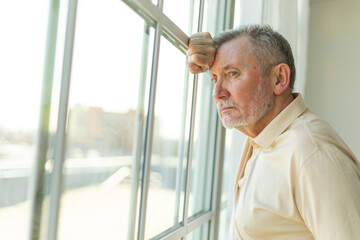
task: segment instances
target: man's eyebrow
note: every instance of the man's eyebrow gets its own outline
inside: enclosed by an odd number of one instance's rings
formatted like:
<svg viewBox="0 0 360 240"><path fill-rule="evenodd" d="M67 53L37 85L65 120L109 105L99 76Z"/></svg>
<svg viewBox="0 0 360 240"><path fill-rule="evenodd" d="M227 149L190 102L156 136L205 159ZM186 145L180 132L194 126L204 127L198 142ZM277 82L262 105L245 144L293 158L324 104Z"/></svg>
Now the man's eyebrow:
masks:
<svg viewBox="0 0 360 240"><path fill-rule="evenodd" d="M227 65L220 70L227 70L233 68L238 68L238 66L233 64L229 64ZM210 68L209 71L211 72Z"/></svg>
<svg viewBox="0 0 360 240"><path fill-rule="evenodd" d="M222 69L227 70L232 68L236 68L238 67L233 64L229 64L227 65Z"/></svg>
<svg viewBox="0 0 360 240"><path fill-rule="evenodd" d="M226 66L221 69L221 71L225 71L229 69L235 68L238 69L239 67L238 65L232 64L227 64ZM208 69L207 71L212 77L212 75L216 75L217 74L213 74L211 71L211 69Z"/></svg>

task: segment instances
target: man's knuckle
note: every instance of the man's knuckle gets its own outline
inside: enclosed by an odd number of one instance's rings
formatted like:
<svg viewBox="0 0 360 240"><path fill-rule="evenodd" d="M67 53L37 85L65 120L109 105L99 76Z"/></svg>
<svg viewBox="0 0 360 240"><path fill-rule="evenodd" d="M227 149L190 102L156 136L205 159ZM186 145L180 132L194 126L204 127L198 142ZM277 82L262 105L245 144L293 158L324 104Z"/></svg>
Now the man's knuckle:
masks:
<svg viewBox="0 0 360 240"><path fill-rule="evenodd" d="M211 37L211 34L208 32L204 32L204 35L208 37Z"/></svg>
<svg viewBox="0 0 360 240"><path fill-rule="evenodd" d="M197 63L201 61L201 60L198 54L194 54L196 55L192 55L192 61Z"/></svg>
<svg viewBox="0 0 360 240"><path fill-rule="evenodd" d="M208 50L210 53L215 53L216 49L214 48L216 47L210 46L209 45Z"/></svg>

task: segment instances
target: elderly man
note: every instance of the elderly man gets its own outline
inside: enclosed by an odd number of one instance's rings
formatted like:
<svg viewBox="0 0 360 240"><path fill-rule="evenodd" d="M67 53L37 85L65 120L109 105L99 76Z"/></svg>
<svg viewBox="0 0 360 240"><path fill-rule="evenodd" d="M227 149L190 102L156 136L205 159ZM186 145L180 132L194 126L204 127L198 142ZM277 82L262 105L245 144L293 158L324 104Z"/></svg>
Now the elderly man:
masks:
<svg viewBox="0 0 360 240"><path fill-rule="evenodd" d="M248 136L240 161L234 191L234 205L230 229L231 239L258 240L307 240L311 239L322 240L360 240L360 166L355 157L331 126L323 120L306 105L301 95L293 92L295 77L295 67L290 44L277 32L273 31L270 27L253 25L222 33L212 39L209 33L198 33L190 37L188 53L188 68L194 74L210 70L214 87L213 97L224 126L228 128L235 128Z"/></svg>

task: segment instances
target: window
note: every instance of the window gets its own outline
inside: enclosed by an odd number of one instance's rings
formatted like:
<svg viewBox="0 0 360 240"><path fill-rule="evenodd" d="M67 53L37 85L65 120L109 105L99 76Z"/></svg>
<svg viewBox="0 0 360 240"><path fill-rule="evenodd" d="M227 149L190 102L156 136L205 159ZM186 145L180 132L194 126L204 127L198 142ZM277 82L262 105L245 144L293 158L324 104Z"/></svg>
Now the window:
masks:
<svg viewBox="0 0 360 240"><path fill-rule="evenodd" d="M206 76L192 76L187 71L185 54L188 35L198 31L209 31L213 34L229 25L226 11L232 11L230 1L212 0L187 0L175 4L169 0L152 1L148 0L77 0L63 1L51 0L48 12L44 9L39 10L42 22L48 21L47 37L45 37L46 28L41 25L37 49L43 49L45 57L43 83L37 83L36 88L29 88L30 98L38 100L30 106L41 106L33 110L41 118L32 120L31 131L26 147L29 151L21 150L29 159L13 167L20 173L24 167L27 179L13 179L26 182L14 182L16 187L23 186L16 194L26 192L27 184L31 202L24 196L18 202L13 199L6 205L0 205L0 227L9 225L8 232L0 230L0 238L30 239L80 239L218 239L221 205L222 158L224 134L211 99L212 84ZM10 139L7 127L11 121L1 126L1 140L8 143L1 146L2 152L11 147L25 147L15 137ZM1 158L1 184L5 187L10 171L6 167L6 158ZM11 229L17 228L24 210L31 221L23 224L21 234ZM13 214L14 223L5 223L8 214ZM25 124L31 117L19 119ZM42 78L34 75L31 80ZM7 193L14 194L9 187ZM43 60L35 60L42 65ZM22 156L14 156L18 161Z"/></svg>
<svg viewBox="0 0 360 240"><path fill-rule="evenodd" d="M226 239L231 213L233 182L240 149L245 137L234 131L225 132L218 121L211 97L212 87L207 75L192 76L187 73L185 52L188 36L194 32L207 31L213 35L219 31L242 24L257 23L269 24L284 34L296 50L298 79L296 87L301 93L305 83L306 54L307 14L309 6L304 1L288 1L289 9L279 5L278 1L204 0L71 0L65 1L14 0L0 2L0 66L0 110L0 239L67 239Z"/></svg>
<svg viewBox="0 0 360 240"><path fill-rule="evenodd" d="M0 28L1 32L0 45L0 80L1 84L0 91L0 107L1 111L0 124L0 190L1 194L0 201L0 239L26 239L30 216L30 199L28 193L29 176L34 164L34 157L36 150L36 131L38 123L44 58L48 9L48 4L41 1L14 0L16 1L0 1Z"/></svg>

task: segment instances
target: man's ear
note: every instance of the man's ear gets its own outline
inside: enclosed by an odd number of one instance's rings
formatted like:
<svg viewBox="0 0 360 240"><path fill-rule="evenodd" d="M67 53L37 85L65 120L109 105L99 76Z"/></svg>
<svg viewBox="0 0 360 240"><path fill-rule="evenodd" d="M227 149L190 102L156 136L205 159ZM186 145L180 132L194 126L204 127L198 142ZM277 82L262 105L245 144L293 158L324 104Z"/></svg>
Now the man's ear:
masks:
<svg viewBox="0 0 360 240"><path fill-rule="evenodd" d="M276 66L275 66L273 70L274 72L274 76L275 78L273 88L275 95L281 95L285 90L289 89L290 79L290 69L288 65L284 63L281 63Z"/></svg>

